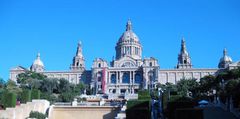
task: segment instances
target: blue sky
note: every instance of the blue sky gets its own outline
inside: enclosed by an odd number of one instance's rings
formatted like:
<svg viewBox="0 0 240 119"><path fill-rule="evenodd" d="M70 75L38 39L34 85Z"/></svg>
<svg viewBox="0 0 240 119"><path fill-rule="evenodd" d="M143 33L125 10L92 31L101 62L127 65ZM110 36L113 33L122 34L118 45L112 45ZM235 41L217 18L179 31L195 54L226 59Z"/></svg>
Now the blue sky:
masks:
<svg viewBox="0 0 240 119"><path fill-rule="evenodd" d="M37 53L39 52L47 70L68 70L76 51L77 43L81 40L83 44L83 50L86 61L87 68L90 69L94 58L101 57L110 61L115 54L115 45L121 35L124 31L127 20L130 18L132 21L134 31L138 36L143 46L143 56L148 57L153 56L159 60L160 68L173 68L177 62L177 58L180 48L181 37L184 36L186 40L188 50L192 58L192 62L195 68L202 68L200 67L212 68L216 68L222 53L223 48L227 48L229 54L235 61L240 60L240 4L239 0L147 0L98 0L94 1L90 0L20 0L0 0L0 54L1 58L0 63L0 77L8 80L10 68L20 65L25 67L29 67L35 58Z"/></svg>

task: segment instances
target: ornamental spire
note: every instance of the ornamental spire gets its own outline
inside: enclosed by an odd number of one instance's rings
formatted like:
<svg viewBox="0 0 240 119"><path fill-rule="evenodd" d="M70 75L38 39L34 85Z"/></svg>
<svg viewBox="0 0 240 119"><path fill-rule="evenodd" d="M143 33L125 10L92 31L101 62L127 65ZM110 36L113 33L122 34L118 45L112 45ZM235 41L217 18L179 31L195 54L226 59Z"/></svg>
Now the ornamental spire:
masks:
<svg viewBox="0 0 240 119"><path fill-rule="evenodd" d="M228 55L227 54L227 50L228 49L224 48L223 53L224 56Z"/></svg>
<svg viewBox="0 0 240 119"><path fill-rule="evenodd" d="M188 54L186 47L185 39L186 38L182 37L181 46L181 53L184 54Z"/></svg>
<svg viewBox="0 0 240 119"><path fill-rule="evenodd" d="M129 18L126 26L126 31L131 31L132 29L132 24L130 19Z"/></svg>
<svg viewBox="0 0 240 119"><path fill-rule="evenodd" d="M82 53L82 45L81 41L79 41L77 49L76 56L78 56L82 57L83 56Z"/></svg>
<svg viewBox="0 0 240 119"><path fill-rule="evenodd" d="M38 51L37 55L37 59L40 59L40 53Z"/></svg>
<svg viewBox="0 0 240 119"><path fill-rule="evenodd" d="M178 63L176 68L181 69L192 68L191 59L187 51L186 46L185 39L186 38L182 37L181 44L181 50L178 56Z"/></svg>

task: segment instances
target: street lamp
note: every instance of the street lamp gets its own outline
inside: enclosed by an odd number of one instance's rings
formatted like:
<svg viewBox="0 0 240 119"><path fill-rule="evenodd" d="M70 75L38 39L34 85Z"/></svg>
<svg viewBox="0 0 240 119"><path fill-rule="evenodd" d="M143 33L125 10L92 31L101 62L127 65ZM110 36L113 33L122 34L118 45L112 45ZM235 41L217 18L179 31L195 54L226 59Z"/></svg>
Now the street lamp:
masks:
<svg viewBox="0 0 240 119"><path fill-rule="evenodd" d="M153 72L151 72L153 71L149 72L148 76L149 74L150 84L150 90L153 91L154 85L153 76Z"/></svg>
<svg viewBox="0 0 240 119"><path fill-rule="evenodd" d="M164 118L163 113L163 97L162 93L163 95L163 91L159 86L158 90L158 94L159 98L158 102L159 104L159 108L160 118L163 119Z"/></svg>

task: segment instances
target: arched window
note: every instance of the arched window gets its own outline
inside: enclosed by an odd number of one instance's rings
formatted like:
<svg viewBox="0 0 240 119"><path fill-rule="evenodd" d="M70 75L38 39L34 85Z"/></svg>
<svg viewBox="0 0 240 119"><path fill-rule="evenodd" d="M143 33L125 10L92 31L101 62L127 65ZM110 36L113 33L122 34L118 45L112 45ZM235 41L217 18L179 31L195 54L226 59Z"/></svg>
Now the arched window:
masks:
<svg viewBox="0 0 240 119"><path fill-rule="evenodd" d="M142 78L140 74L138 73L136 74L135 75L135 83L136 83L140 84L142 80Z"/></svg>
<svg viewBox="0 0 240 119"><path fill-rule="evenodd" d="M129 73L126 72L123 74L122 83L130 83L130 77Z"/></svg>
<svg viewBox="0 0 240 119"><path fill-rule="evenodd" d="M148 73L149 79L150 81L154 81L155 80L154 77L154 73L155 72L151 71L149 72Z"/></svg>
<svg viewBox="0 0 240 119"><path fill-rule="evenodd" d="M150 65L151 68L152 66L152 62L151 61L149 65Z"/></svg>
<svg viewBox="0 0 240 119"><path fill-rule="evenodd" d="M78 63L77 61L76 66L79 66L79 62Z"/></svg>
<svg viewBox="0 0 240 119"><path fill-rule="evenodd" d="M102 73L100 72L97 73L97 78L98 82L101 82L102 78Z"/></svg>
<svg viewBox="0 0 240 119"><path fill-rule="evenodd" d="M112 74L111 77L111 82L112 84L116 84L116 74Z"/></svg>
<svg viewBox="0 0 240 119"><path fill-rule="evenodd" d="M101 63L99 63L98 65L99 69L101 67Z"/></svg>
<svg viewBox="0 0 240 119"><path fill-rule="evenodd" d="M184 64L187 64L187 60L184 60Z"/></svg>

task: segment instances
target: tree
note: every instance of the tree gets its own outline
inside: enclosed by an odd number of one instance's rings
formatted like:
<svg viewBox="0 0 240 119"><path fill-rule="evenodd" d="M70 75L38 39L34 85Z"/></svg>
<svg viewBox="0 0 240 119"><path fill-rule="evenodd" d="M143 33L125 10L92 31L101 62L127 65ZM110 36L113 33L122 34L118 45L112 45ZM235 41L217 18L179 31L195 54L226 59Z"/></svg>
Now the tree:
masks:
<svg viewBox="0 0 240 119"><path fill-rule="evenodd" d="M236 80L229 80L225 86L226 94L230 95L234 95L234 94L238 93L238 86L240 82L240 78L239 80L234 79Z"/></svg>
<svg viewBox="0 0 240 119"><path fill-rule="evenodd" d="M74 85L74 87L73 92L77 95L83 94L83 93L86 88L85 84L81 82L78 84Z"/></svg>
<svg viewBox="0 0 240 119"><path fill-rule="evenodd" d="M201 93L205 93L209 91L212 91L214 89L219 90L220 88L220 80L216 78L217 77L210 75L206 75L208 76L203 76L205 77L201 78L199 83L200 83L199 89Z"/></svg>
<svg viewBox="0 0 240 119"><path fill-rule="evenodd" d="M6 90L12 93L19 94L23 91L22 90L21 88L18 88L20 87L15 84L17 83L11 80L9 80L6 85Z"/></svg>
<svg viewBox="0 0 240 119"><path fill-rule="evenodd" d="M0 80L0 89L3 88L4 88L5 84L5 82L1 77Z"/></svg>
<svg viewBox="0 0 240 119"><path fill-rule="evenodd" d="M68 80L67 82L67 80L62 78L62 79L59 80L59 87L58 91L61 93L68 92L70 92L71 88L71 84L70 84Z"/></svg>
<svg viewBox="0 0 240 119"><path fill-rule="evenodd" d="M57 92L58 88L58 79L44 79L41 81L41 85L40 88L41 92L45 93L45 92L50 94L54 92Z"/></svg>
<svg viewBox="0 0 240 119"><path fill-rule="evenodd" d="M64 92L60 94L59 97L59 101L64 102L69 102L73 101L74 97L75 97L73 93L69 92Z"/></svg>
<svg viewBox="0 0 240 119"><path fill-rule="evenodd" d="M181 80L177 82L177 86L178 94L182 96L188 96L189 91L193 93L195 93L196 89L198 86L199 85L197 81L195 80L197 79L186 79L185 78L181 79Z"/></svg>
<svg viewBox="0 0 240 119"><path fill-rule="evenodd" d="M33 79L31 80L29 80L28 83L28 87L31 89L39 89L41 86L41 81L43 80Z"/></svg>
<svg viewBox="0 0 240 119"><path fill-rule="evenodd" d="M45 114L35 111L31 111L29 117L30 118L43 119L45 119L47 116Z"/></svg>
<svg viewBox="0 0 240 119"><path fill-rule="evenodd" d="M39 80L43 80L47 78L47 76L43 75L43 74L30 71L26 71L25 73L18 74L17 77L17 82L21 84L28 84L29 82L30 81L34 79Z"/></svg>

